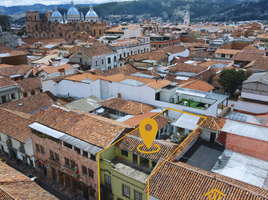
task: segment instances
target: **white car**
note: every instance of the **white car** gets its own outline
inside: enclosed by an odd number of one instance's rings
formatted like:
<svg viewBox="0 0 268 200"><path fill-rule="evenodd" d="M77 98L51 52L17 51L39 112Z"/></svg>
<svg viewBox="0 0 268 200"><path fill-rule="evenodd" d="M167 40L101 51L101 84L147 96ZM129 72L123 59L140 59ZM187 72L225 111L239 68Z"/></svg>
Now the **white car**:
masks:
<svg viewBox="0 0 268 200"><path fill-rule="evenodd" d="M39 184L39 179L35 176L32 174L26 174L27 178L28 177L33 181L38 184Z"/></svg>

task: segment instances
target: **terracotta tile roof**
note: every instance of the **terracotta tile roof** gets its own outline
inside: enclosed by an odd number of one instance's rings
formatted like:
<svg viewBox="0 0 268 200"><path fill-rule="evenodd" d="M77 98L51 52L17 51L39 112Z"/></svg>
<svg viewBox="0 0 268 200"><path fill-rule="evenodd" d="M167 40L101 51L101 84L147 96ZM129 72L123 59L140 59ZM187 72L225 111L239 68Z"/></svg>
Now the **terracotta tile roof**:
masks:
<svg viewBox="0 0 268 200"><path fill-rule="evenodd" d="M24 119L26 118L17 115L13 113L6 110L0 109L1 118L0 119L0 131L5 134L19 141L24 143L32 137L31 129L27 126L32 122L28 119Z"/></svg>
<svg viewBox="0 0 268 200"><path fill-rule="evenodd" d="M46 191L23 174L14 169L6 164L5 164L1 162L0 165L0 198L1 200L8 199L17 199L15 200L24 199L34 200L39 199L47 199L56 200L57 198Z"/></svg>
<svg viewBox="0 0 268 200"><path fill-rule="evenodd" d="M220 175L216 173L211 173L197 168L181 162L175 163L168 161L162 165L151 178L149 181L149 194L153 196L158 199L164 200L177 199L208 199L208 197L204 197L205 194L211 190L216 189L222 192L226 195L224 198L226 200L235 200L233 199L242 200L259 200L268 198L268 191L231 178ZM164 160L160 160L157 166L161 166L160 165ZM147 187L144 191L147 192Z"/></svg>
<svg viewBox="0 0 268 200"><path fill-rule="evenodd" d="M177 85L179 87L191 89L196 90L208 92L214 89L214 87L208 83L202 80L193 80L195 81L190 81L186 83Z"/></svg>
<svg viewBox="0 0 268 200"><path fill-rule="evenodd" d="M38 67L34 67L33 70L34 74L36 74L42 71L44 71L49 74L54 73L60 72L58 71L61 69L70 70L74 68L69 64L63 64L65 65L53 66L46 66L46 65L36 68Z"/></svg>
<svg viewBox="0 0 268 200"><path fill-rule="evenodd" d="M263 35L258 35L257 38L266 39L268 39L268 34L261 34Z"/></svg>
<svg viewBox="0 0 268 200"><path fill-rule="evenodd" d="M171 61L171 65L175 64L176 63L184 63L184 62L192 59L188 57L182 57L178 56L176 57Z"/></svg>
<svg viewBox="0 0 268 200"><path fill-rule="evenodd" d="M129 56L131 58L135 61L149 60L153 60L158 61L158 62L162 60L162 58L166 53L165 51L161 49L161 50L154 51L148 52L143 53Z"/></svg>
<svg viewBox="0 0 268 200"><path fill-rule="evenodd" d="M33 78L24 79L16 81L15 81L19 86L21 90L22 91L26 91L38 88L42 88L41 78L40 77L37 77Z"/></svg>
<svg viewBox="0 0 268 200"><path fill-rule="evenodd" d="M44 46L48 45L46 44L51 44L58 45L63 43L67 41L66 40L61 38L22 38L22 41L26 43L27 44L33 44L37 42L43 43Z"/></svg>
<svg viewBox="0 0 268 200"><path fill-rule="evenodd" d="M127 113L133 115L137 115L145 113L150 111L156 108L156 107L143 103L138 102L125 99L112 97L113 98L108 99L104 101L100 102L100 106L101 105L104 107L116 110Z"/></svg>
<svg viewBox="0 0 268 200"><path fill-rule="evenodd" d="M12 113L23 118L28 119L32 118L34 116L32 114L19 111L12 110L1 107L0 109L7 111L10 113Z"/></svg>
<svg viewBox="0 0 268 200"><path fill-rule="evenodd" d="M217 49L215 53L218 54L229 54L233 55L237 53L241 52L241 50L229 49Z"/></svg>
<svg viewBox="0 0 268 200"><path fill-rule="evenodd" d="M9 78L1 78L0 81L0 88L4 87L13 86L11 85L16 85L16 83Z"/></svg>
<svg viewBox="0 0 268 200"><path fill-rule="evenodd" d="M232 58L232 60L237 61L250 61L250 62L255 60L261 57L261 55L260 54L252 53L239 53L235 54Z"/></svg>
<svg viewBox="0 0 268 200"><path fill-rule="evenodd" d="M99 43L94 43L88 48L82 48L76 51L71 57L77 53L78 51L79 53L79 51L84 53L87 57L92 58L92 57L102 55L114 53L114 51L110 49L107 45Z"/></svg>
<svg viewBox="0 0 268 200"><path fill-rule="evenodd" d="M163 49L166 53L176 54L175 53L183 52L187 49L185 47L177 46L170 46Z"/></svg>
<svg viewBox="0 0 268 200"><path fill-rule="evenodd" d="M0 51L1 55L3 53L10 53L12 50L12 48L1 42L0 43Z"/></svg>
<svg viewBox="0 0 268 200"><path fill-rule="evenodd" d="M157 141L155 140L149 150L147 148L145 145L139 148L143 151L152 151L157 150L157 147L154 146L155 144L159 146L161 150L159 152L151 154L145 153L141 153L141 152L137 150L137 147L142 144L144 144L141 138L131 135L129 135L114 145L122 149L133 153L147 159L152 160L156 162L161 158L165 158L169 156L178 146L177 144L170 143L162 141Z"/></svg>
<svg viewBox="0 0 268 200"><path fill-rule="evenodd" d="M190 53L189 57L200 58L215 58L215 52L205 51L190 51Z"/></svg>
<svg viewBox="0 0 268 200"><path fill-rule="evenodd" d="M130 74L136 73L142 71L137 69L133 66L134 65L128 64L121 66L111 69L104 71L103 70L103 75L111 75L119 73Z"/></svg>
<svg viewBox="0 0 268 200"><path fill-rule="evenodd" d="M202 115L208 118L203 122L201 126L204 127L215 130L220 131L222 129L226 122L224 120L208 115ZM200 118L198 122L197 121L198 126L203 120L203 118Z"/></svg>
<svg viewBox="0 0 268 200"><path fill-rule="evenodd" d="M213 76L212 75L211 81L212 79L211 84L215 87L222 88L221 84L218 82L218 81L220 74L219 72L218 74L217 74Z"/></svg>
<svg viewBox="0 0 268 200"><path fill-rule="evenodd" d="M266 50L260 50L255 47L251 46L246 46L248 47L243 48L242 52L245 53L254 53L264 55L265 51Z"/></svg>
<svg viewBox="0 0 268 200"><path fill-rule="evenodd" d="M170 123L170 120L166 117L161 114L159 115L154 118L158 125L158 130L162 129L162 128L168 124L169 121ZM141 137L138 129L134 131L131 135L132 135L136 137ZM147 127L149 130L149 126L144 127L146 128L147 131ZM156 114L152 115L155 116L155 115Z"/></svg>
<svg viewBox="0 0 268 200"><path fill-rule="evenodd" d="M222 64L228 65L230 62L226 61L219 61L215 60L212 60L198 64L198 66L207 67L217 64L221 63Z"/></svg>
<svg viewBox="0 0 268 200"><path fill-rule="evenodd" d="M197 74L204 71L208 69L209 68L205 66L205 67L199 65L197 66L192 65L188 64L181 63L177 63L176 65L169 68L169 71L173 73L180 72L186 72L197 73Z"/></svg>
<svg viewBox="0 0 268 200"><path fill-rule="evenodd" d="M65 102L55 97L52 93L48 92L42 92L44 93L36 94L31 96L16 100L5 103L0 105L0 108L6 108L11 110L23 112L28 113L32 113L30 112L36 111L43 108L47 106L51 106L53 104L57 104L58 101L61 104L59 105L64 105L68 103L66 102Z"/></svg>
<svg viewBox="0 0 268 200"><path fill-rule="evenodd" d="M252 65L251 69L255 69L259 70L268 71L268 58L265 56L260 56L259 58L255 60L253 65Z"/></svg>
<svg viewBox="0 0 268 200"><path fill-rule="evenodd" d="M146 84L146 85L151 87L155 89L159 89L163 87L171 84L173 82L168 81L170 80L163 79L161 80L156 81Z"/></svg>
<svg viewBox="0 0 268 200"><path fill-rule="evenodd" d="M148 112L143 114L132 116L134 117L130 118L123 122L124 123L131 126L135 127L139 125L142 120L146 118L151 118L157 114L159 113L156 112Z"/></svg>
<svg viewBox="0 0 268 200"><path fill-rule="evenodd" d="M131 25L123 26L119 25L105 31L106 32L120 32L124 33L124 29L123 31L122 27L128 27L129 30L134 30L140 27L139 25L129 24Z"/></svg>
<svg viewBox="0 0 268 200"><path fill-rule="evenodd" d="M63 79L70 80L74 81L81 82L82 80L89 79L94 81L100 78L100 76L91 74L89 73L84 73L82 74L74 75L67 77L63 77Z"/></svg>
<svg viewBox="0 0 268 200"><path fill-rule="evenodd" d="M109 119L96 115L90 113L86 114L82 114L64 110L59 108L51 107L41 115L35 119L35 121L53 129L60 131L80 139L84 141L103 148L107 148L119 135L125 128L131 128L128 125Z"/></svg>
<svg viewBox="0 0 268 200"><path fill-rule="evenodd" d="M17 74L24 75L31 70L32 70L32 66L24 65L14 65L16 66L12 66L1 68L0 69L0 75L6 76L9 77L9 76Z"/></svg>

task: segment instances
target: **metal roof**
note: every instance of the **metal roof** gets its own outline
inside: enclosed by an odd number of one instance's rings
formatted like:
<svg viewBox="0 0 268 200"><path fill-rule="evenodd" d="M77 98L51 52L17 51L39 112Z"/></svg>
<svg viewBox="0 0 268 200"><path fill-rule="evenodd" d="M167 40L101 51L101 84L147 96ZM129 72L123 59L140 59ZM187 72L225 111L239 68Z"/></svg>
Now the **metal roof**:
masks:
<svg viewBox="0 0 268 200"><path fill-rule="evenodd" d="M90 83L94 80L89 79L85 79L80 82L86 83Z"/></svg>
<svg viewBox="0 0 268 200"><path fill-rule="evenodd" d="M245 81L242 83L249 83L256 82L261 83L267 85L268 85L268 72L263 72L261 73L255 73L253 74Z"/></svg>
<svg viewBox="0 0 268 200"><path fill-rule="evenodd" d="M197 123L199 120L201 118L193 115L183 113L176 121L171 124L174 126L175 126L191 130L193 130L198 126Z"/></svg>
<svg viewBox="0 0 268 200"><path fill-rule="evenodd" d="M66 134L65 134L59 138L59 139L72 145L78 148L83 150L84 151L89 152L89 153L94 155L99 152L103 150L103 148L98 147L89 143L85 142L84 141L71 136Z"/></svg>
<svg viewBox="0 0 268 200"><path fill-rule="evenodd" d="M186 72L176 72L175 75L180 76L185 76L192 77L196 75L196 73Z"/></svg>
<svg viewBox="0 0 268 200"><path fill-rule="evenodd" d="M126 79L118 83L128 84L126 85L140 86L144 85L145 83L135 80L130 79Z"/></svg>
<svg viewBox="0 0 268 200"><path fill-rule="evenodd" d="M137 72L138 73L131 74L131 76L139 77L146 78L150 78L151 79L156 77L152 75L149 75Z"/></svg>
<svg viewBox="0 0 268 200"><path fill-rule="evenodd" d="M268 142L268 128L266 127L257 126L252 124L242 123L244 122L239 122L227 119L225 124L221 131L233 134L242 136L256 139L266 141Z"/></svg>
<svg viewBox="0 0 268 200"><path fill-rule="evenodd" d="M54 138L58 139L64 135L66 134L59 131L55 130L43 125L36 122L32 123L34 124L27 125L31 128L38 131L50 136Z"/></svg>
<svg viewBox="0 0 268 200"><path fill-rule="evenodd" d="M223 116L228 119L231 119L239 121L247 122L260 125L265 125L267 123L268 119L266 118L259 117L247 114L235 112L236 111L231 111L227 113L227 115Z"/></svg>
<svg viewBox="0 0 268 200"><path fill-rule="evenodd" d="M101 107L101 105L97 103L103 100L93 95L91 95L91 96L77 100L73 101L65 106L65 107L74 109L86 112L90 112L96 109Z"/></svg>

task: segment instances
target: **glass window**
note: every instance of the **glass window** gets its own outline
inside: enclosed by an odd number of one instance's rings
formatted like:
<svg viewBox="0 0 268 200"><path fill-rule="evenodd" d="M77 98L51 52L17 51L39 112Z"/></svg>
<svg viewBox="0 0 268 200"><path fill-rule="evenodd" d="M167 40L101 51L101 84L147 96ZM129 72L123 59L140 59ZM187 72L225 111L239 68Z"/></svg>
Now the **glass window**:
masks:
<svg viewBox="0 0 268 200"><path fill-rule="evenodd" d="M71 145L68 143L64 142L64 146L68 147L68 148L72 149L72 145Z"/></svg>
<svg viewBox="0 0 268 200"><path fill-rule="evenodd" d="M142 200L142 193L135 190L134 191L134 200Z"/></svg>
<svg viewBox="0 0 268 200"><path fill-rule="evenodd" d="M128 152L122 149L121 150L121 155L128 157Z"/></svg>
<svg viewBox="0 0 268 200"><path fill-rule="evenodd" d="M36 151L39 152L40 152L40 147L37 143L36 145Z"/></svg>
<svg viewBox="0 0 268 200"><path fill-rule="evenodd" d="M24 94L23 92L23 97L27 97L27 92L25 92Z"/></svg>
<svg viewBox="0 0 268 200"><path fill-rule="evenodd" d="M91 197L95 197L95 190L93 188L89 188L90 190L90 195Z"/></svg>
<svg viewBox="0 0 268 200"><path fill-rule="evenodd" d="M105 186L110 189L111 189L111 176L110 176L106 174L105 175Z"/></svg>
<svg viewBox="0 0 268 200"><path fill-rule="evenodd" d="M145 158L140 157L140 163L142 166L149 167L149 160Z"/></svg>
<svg viewBox="0 0 268 200"><path fill-rule="evenodd" d="M70 166L69 161L69 159L65 157L65 165Z"/></svg>
<svg viewBox="0 0 268 200"><path fill-rule="evenodd" d="M83 174L87 175L87 168L84 166L82 166L82 170Z"/></svg>
<svg viewBox="0 0 268 200"><path fill-rule="evenodd" d="M96 161L96 156L92 154L91 155L90 159L94 161Z"/></svg>
<svg viewBox="0 0 268 200"><path fill-rule="evenodd" d="M81 150L79 148L75 147L74 146L74 150L78 153L76 154L81 154Z"/></svg>
<svg viewBox="0 0 268 200"><path fill-rule="evenodd" d="M88 176L92 178L94 178L94 171L90 169L88 169Z"/></svg>
<svg viewBox="0 0 268 200"><path fill-rule="evenodd" d="M59 154L57 153L55 153L55 157L56 161L59 161Z"/></svg>
<svg viewBox="0 0 268 200"><path fill-rule="evenodd" d="M50 150L50 159L53 159L54 161L54 152Z"/></svg>
<svg viewBox="0 0 268 200"><path fill-rule="evenodd" d="M40 146L41 150L41 153L44 154L45 152L44 151L44 147L42 146Z"/></svg>
<svg viewBox="0 0 268 200"><path fill-rule="evenodd" d="M75 161L71 160L71 167L74 168L75 166Z"/></svg>
<svg viewBox="0 0 268 200"><path fill-rule="evenodd" d="M108 64L112 63L111 62L111 58L108 58Z"/></svg>
<svg viewBox="0 0 268 200"><path fill-rule="evenodd" d="M84 151L83 152L83 156L88 158L88 152Z"/></svg>
<svg viewBox="0 0 268 200"><path fill-rule="evenodd" d="M126 198L130 198L130 187L126 186L127 185L122 184L122 192L123 196L128 197Z"/></svg>
<svg viewBox="0 0 268 200"><path fill-rule="evenodd" d="M31 92L31 95L34 95L35 93L35 91L33 89Z"/></svg>

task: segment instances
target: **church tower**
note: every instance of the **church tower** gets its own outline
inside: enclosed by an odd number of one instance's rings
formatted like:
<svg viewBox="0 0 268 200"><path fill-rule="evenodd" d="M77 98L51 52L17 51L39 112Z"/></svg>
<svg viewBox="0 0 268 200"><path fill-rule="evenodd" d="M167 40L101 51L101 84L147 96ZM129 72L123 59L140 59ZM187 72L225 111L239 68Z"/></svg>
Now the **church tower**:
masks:
<svg viewBox="0 0 268 200"><path fill-rule="evenodd" d="M184 25L190 25L190 16L189 11L186 11L186 13L184 17Z"/></svg>

